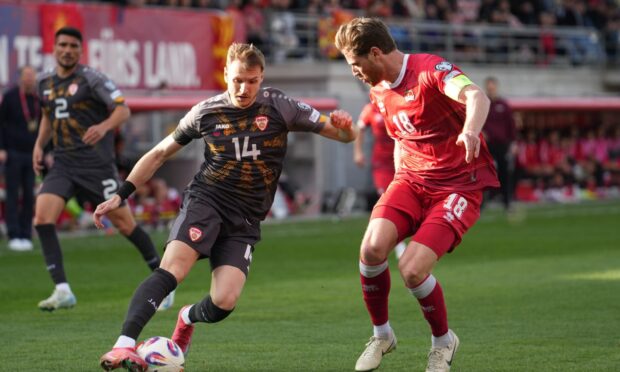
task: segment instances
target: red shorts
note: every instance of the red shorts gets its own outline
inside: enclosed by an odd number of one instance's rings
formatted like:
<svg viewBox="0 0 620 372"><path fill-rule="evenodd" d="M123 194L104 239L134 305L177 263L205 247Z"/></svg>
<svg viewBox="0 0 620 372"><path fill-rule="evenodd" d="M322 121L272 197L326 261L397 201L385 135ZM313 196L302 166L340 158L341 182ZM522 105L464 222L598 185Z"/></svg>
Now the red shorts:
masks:
<svg viewBox="0 0 620 372"><path fill-rule="evenodd" d="M482 190L464 191L449 191L432 189L421 185L403 180L396 180L390 184L373 209L371 218L385 218L393 222L397 228L399 242L413 235L413 240L429 247L440 257L454 249L461 241L463 234L478 221L483 195Z"/></svg>
<svg viewBox="0 0 620 372"><path fill-rule="evenodd" d="M373 169L372 173L374 184L376 190L378 195L383 194L387 189L390 183L394 177L394 169L384 169L378 168L380 169Z"/></svg>

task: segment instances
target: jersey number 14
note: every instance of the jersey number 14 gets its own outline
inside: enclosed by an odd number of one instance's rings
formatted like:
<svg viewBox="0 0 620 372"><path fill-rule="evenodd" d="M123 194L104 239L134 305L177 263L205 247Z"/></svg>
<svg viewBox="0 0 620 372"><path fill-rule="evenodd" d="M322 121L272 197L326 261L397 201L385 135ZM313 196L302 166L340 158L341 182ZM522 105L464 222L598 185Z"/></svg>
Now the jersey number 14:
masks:
<svg viewBox="0 0 620 372"><path fill-rule="evenodd" d="M252 157L253 160L257 160L258 156L262 153L257 148L257 144L251 144L252 151L248 149L249 144L249 136L245 136L243 139L243 145L241 149L240 141L238 137L232 138L232 142L234 143L235 147L236 160L241 161L243 157Z"/></svg>

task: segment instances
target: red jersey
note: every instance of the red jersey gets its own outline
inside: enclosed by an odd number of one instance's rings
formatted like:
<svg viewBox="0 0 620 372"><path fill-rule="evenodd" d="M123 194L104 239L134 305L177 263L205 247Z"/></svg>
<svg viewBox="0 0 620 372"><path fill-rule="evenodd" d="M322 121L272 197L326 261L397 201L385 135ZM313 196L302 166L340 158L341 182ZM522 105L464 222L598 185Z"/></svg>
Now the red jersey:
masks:
<svg viewBox="0 0 620 372"><path fill-rule="evenodd" d="M394 170L394 161L393 157L394 153L394 140L390 138L386 130L383 117L373 104L368 103L364 106L358 120L358 124L361 130L363 128L370 127L374 138L374 141L372 151L372 169L389 169Z"/></svg>
<svg viewBox="0 0 620 372"><path fill-rule="evenodd" d="M481 135L481 145L479 157L468 164L465 160L465 148L456 145L457 136L462 132L465 119L465 105L449 97L457 97L463 87L472 83L459 68L437 56L428 54L407 54L404 59L402 69L397 80L391 85L384 81L370 89L371 102L376 105L386 120L387 133L398 142L400 147L400 164L395 179L405 178L422 185L444 190L467 191L499 186L492 158Z"/></svg>

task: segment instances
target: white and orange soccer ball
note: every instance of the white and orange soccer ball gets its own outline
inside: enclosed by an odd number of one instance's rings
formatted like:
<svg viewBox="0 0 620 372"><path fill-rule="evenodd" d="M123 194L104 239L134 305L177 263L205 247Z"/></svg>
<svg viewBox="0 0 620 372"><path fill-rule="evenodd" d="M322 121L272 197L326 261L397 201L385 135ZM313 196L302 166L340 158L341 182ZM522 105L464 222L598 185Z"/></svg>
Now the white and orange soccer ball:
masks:
<svg viewBox="0 0 620 372"><path fill-rule="evenodd" d="M165 337L156 336L148 339L138 345L137 352L146 362L148 366L147 372L184 372L184 355L179 346L170 339Z"/></svg>

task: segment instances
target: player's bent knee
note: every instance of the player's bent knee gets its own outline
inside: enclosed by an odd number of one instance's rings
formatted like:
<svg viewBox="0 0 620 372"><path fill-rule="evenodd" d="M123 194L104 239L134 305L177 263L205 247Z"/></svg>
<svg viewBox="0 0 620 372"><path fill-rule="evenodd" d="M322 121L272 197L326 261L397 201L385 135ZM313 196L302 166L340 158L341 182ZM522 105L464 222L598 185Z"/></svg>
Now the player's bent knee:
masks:
<svg viewBox="0 0 620 372"><path fill-rule="evenodd" d="M430 271L425 269L410 262L403 262L399 261L399 270L404 281L407 287L411 288L416 286L424 280L430 273Z"/></svg>
<svg viewBox="0 0 620 372"><path fill-rule="evenodd" d="M375 242L363 242L361 248L360 252L360 256L363 262L370 265L379 264L386 260L389 253L389 246L382 244L378 244Z"/></svg>
<svg viewBox="0 0 620 372"><path fill-rule="evenodd" d="M221 307L213 303L211 296L209 295L194 307L194 314L196 318L204 322L211 323L216 323L223 320L231 314L234 309L234 307L229 310L224 309ZM219 304L223 307L225 305Z"/></svg>
<svg viewBox="0 0 620 372"><path fill-rule="evenodd" d="M219 295L213 300L217 307L225 309L234 309L239 298L239 296L234 293L224 293L223 295Z"/></svg>

